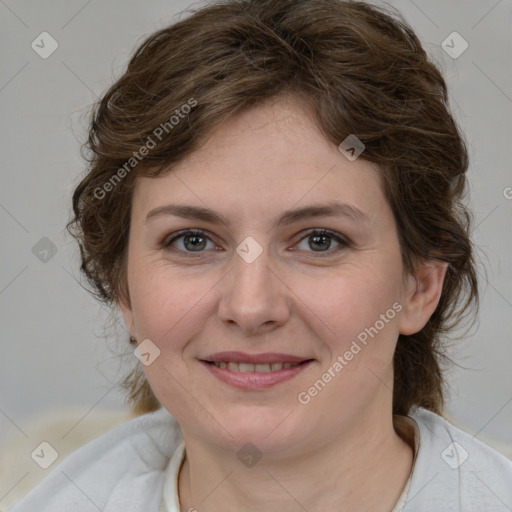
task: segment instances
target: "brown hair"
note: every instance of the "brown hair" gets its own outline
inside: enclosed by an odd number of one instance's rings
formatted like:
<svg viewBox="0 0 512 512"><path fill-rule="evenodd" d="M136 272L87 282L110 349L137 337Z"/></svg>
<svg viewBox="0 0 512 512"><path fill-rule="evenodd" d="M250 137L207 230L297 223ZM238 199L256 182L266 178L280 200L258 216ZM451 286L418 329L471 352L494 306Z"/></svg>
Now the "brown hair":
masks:
<svg viewBox="0 0 512 512"><path fill-rule="evenodd" d="M67 226L80 245L83 270L98 298L114 306L123 295L129 303L125 270L132 192L137 176L158 176L198 148L210 131L234 114L280 95L292 96L311 108L312 118L326 138L337 145L352 133L365 144L363 158L380 166L385 193L396 219L405 273L412 273L419 259L438 259L449 263L438 307L422 330L414 335L399 335L394 360L393 414L407 414L414 405L442 413L444 393L442 365L450 360L445 356L444 337L459 325L472 303L478 308L478 290L472 244L469 238L471 215L462 202L466 189L467 149L449 109L446 84L437 66L431 62L413 31L398 12L358 1L324 0L226 0L192 12L190 16L150 35L133 54L126 71L94 106L87 144L89 170L73 194L74 217ZM160 407L139 365L122 384L139 413Z"/></svg>

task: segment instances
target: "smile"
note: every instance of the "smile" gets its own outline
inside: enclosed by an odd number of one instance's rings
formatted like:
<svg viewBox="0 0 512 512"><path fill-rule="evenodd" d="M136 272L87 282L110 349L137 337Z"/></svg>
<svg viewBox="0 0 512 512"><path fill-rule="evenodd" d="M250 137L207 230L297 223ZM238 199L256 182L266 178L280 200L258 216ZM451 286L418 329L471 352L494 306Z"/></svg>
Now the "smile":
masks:
<svg viewBox="0 0 512 512"><path fill-rule="evenodd" d="M235 388L247 391L255 391L264 390L285 382L293 378L302 372L315 361L312 359L301 359L297 357L289 356L274 357L267 355L266 363L262 356L228 357L224 354L223 357L214 357L215 361L209 360L200 360L200 362L216 380ZM258 359L258 362L248 362L247 359ZM278 362L274 359L282 359ZM297 359L291 362L290 359ZM245 359L245 361L240 361L240 359Z"/></svg>
<svg viewBox="0 0 512 512"><path fill-rule="evenodd" d="M302 363L281 362L269 363L262 363L258 364L233 362L231 361L227 362L221 361L223 362L212 362L216 367L231 370L229 371L248 373L252 372L261 373L265 373L278 371L284 369L288 369L297 366Z"/></svg>

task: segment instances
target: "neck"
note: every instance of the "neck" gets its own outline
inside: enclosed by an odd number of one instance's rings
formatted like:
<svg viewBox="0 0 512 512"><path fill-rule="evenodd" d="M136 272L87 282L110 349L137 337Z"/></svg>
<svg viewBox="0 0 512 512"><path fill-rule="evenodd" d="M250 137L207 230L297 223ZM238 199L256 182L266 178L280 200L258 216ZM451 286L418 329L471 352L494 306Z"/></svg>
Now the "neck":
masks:
<svg viewBox="0 0 512 512"><path fill-rule="evenodd" d="M228 454L201 442L184 437L186 449L186 458L179 475L180 512L193 510L209 512L231 512L248 509L267 512L296 511L323 512L328 509L337 510L342 503L344 510L383 512L390 512L396 503L412 470L413 448L395 432L391 414L385 420L369 417L361 423L361 417L339 435L314 445L310 442L301 450L294 446L294 454L284 455L280 453L279 458L265 456L253 467L249 468L240 463L235 453Z"/></svg>

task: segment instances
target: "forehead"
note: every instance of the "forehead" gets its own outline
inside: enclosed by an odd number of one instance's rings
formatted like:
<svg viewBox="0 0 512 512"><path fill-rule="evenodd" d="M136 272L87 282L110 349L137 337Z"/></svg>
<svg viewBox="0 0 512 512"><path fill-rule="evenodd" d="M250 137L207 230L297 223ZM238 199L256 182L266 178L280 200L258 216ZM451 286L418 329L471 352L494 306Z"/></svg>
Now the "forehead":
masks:
<svg viewBox="0 0 512 512"><path fill-rule="evenodd" d="M199 149L175 165L166 173L156 178L138 178L134 196L134 208L142 214L160 205L181 202L230 212L235 216L268 214L301 205L339 200L350 203L370 212L382 207L384 199L380 174L377 166L361 158L350 162L332 142L328 141L312 121L312 114L300 103L286 97L251 108L233 116L210 132Z"/></svg>

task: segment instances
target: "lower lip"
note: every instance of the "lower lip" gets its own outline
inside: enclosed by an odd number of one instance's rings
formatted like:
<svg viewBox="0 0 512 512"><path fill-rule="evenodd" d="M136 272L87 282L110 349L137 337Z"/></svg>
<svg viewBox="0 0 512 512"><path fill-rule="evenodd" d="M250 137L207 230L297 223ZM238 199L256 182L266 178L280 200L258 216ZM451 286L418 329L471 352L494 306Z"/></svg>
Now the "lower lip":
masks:
<svg viewBox="0 0 512 512"><path fill-rule="evenodd" d="M291 379L301 372L313 362L311 360L294 367L268 372L261 373L257 372L237 372L224 368L217 367L216 365L201 361L202 364L216 377L223 382L240 389L249 390L257 390L266 389Z"/></svg>

